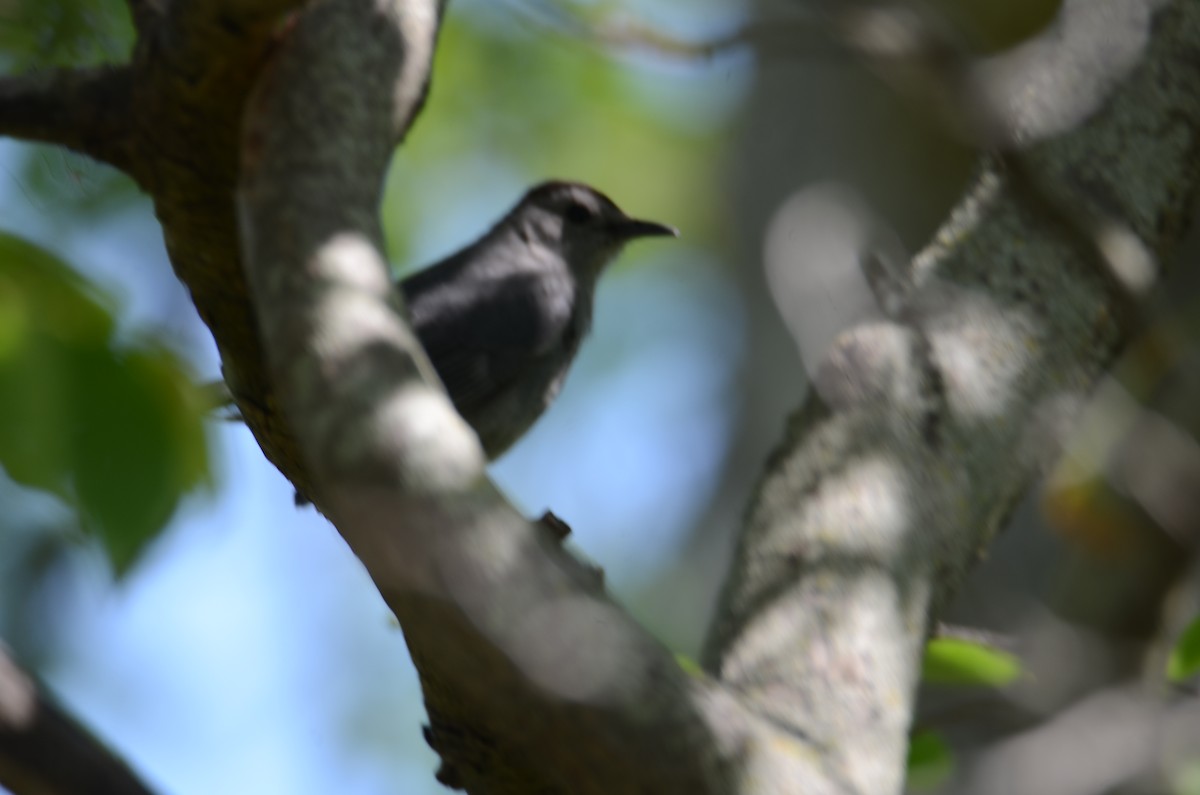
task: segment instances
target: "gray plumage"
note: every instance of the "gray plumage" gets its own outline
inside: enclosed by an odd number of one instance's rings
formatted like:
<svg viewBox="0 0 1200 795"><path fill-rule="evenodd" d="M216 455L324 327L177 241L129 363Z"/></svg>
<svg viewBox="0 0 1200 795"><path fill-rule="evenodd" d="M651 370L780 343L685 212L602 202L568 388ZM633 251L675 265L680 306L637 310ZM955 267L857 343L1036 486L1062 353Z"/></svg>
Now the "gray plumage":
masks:
<svg viewBox="0 0 1200 795"><path fill-rule="evenodd" d="M607 197L584 184L548 181L531 189L511 211L476 242L461 251L403 280L400 284L414 328L459 413L475 429L490 460L500 455L528 430L555 398L582 340L590 328L595 284L603 271L629 241L638 237L677 234L674 228L630 218Z"/></svg>

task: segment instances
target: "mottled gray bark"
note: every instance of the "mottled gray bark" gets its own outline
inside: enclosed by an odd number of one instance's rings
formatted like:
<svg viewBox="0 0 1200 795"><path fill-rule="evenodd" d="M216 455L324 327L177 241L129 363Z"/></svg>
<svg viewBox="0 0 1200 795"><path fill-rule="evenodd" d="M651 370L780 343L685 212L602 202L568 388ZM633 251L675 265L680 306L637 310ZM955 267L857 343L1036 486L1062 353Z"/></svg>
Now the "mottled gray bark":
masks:
<svg viewBox="0 0 1200 795"><path fill-rule="evenodd" d="M923 643L929 623L999 530L1018 500L1053 456L1078 409L1136 326L1137 300L1171 258L1194 204L1200 147L1200 6L1184 2L1154 8L1142 2L1101 3L1111 25L1059 37L1053 60L995 107L1006 115L1005 140L1023 142L1040 135L1057 135L1019 155L989 162L932 244L899 275L887 316L842 334L816 375L813 392L792 423L757 492L718 613L704 661L723 683L736 688L750 707L811 747L853 792L898 792ZM751 765L769 775L781 765L780 757L766 746ZM1137 57L1111 58L1113 47ZM1038 89L1060 95L1049 104Z"/></svg>

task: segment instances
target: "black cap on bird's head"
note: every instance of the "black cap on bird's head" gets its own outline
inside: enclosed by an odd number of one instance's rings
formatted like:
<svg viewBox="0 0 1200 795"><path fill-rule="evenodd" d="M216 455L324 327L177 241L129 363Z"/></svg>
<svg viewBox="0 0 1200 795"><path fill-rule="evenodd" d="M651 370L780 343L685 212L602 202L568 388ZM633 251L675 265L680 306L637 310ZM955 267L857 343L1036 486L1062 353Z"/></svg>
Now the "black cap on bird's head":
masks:
<svg viewBox="0 0 1200 795"><path fill-rule="evenodd" d="M525 233L535 236L542 244L556 247L573 267L597 271L618 254L625 244L638 237L678 236L678 231L672 227L655 222L631 218L604 194L582 183L559 181L550 181L539 184L526 193L508 216Z"/></svg>

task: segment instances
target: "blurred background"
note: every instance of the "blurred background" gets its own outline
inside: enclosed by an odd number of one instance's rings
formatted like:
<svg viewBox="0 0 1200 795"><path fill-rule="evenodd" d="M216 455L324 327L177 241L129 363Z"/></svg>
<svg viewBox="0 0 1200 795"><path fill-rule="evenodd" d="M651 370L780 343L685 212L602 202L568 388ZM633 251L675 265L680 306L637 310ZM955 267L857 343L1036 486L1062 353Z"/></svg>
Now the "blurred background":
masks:
<svg viewBox="0 0 1200 795"><path fill-rule="evenodd" d="M977 152L936 114L851 57L805 49L803 3L786 0L453 0L440 43L430 103L392 165L384 211L391 258L399 273L433 261L475 238L540 178L570 178L595 184L631 214L679 226L682 239L635 244L601 284L593 331L554 409L492 470L497 483L531 516L550 508L573 527L572 543L600 565L619 600L671 649L691 657L699 648L745 502L811 371L838 330L879 314L857 263L862 249L876 245L900 262L929 238L970 179ZM323 518L293 505L291 486L266 462L246 428L205 411L197 385L220 377L216 349L169 266L151 206L123 176L58 149L0 142L0 641L161 793L437 793L435 757L420 738L424 707L401 633L358 563ZM1177 641L1200 610L1195 552L1200 534L1200 400L1192 242L1155 307L1155 321L1098 393L1064 459L1019 510L948 616L1012 657L1013 673L985 681L933 675L923 690L913 791L980 793L1200 793L1200 719L1188 649ZM133 37L121 0L0 0L0 68L4 72L123 59ZM939 1L932 9L978 59L999 58L1063 23L1071 9L1046 0ZM771 40L737 33L769 28Z"/></svg>

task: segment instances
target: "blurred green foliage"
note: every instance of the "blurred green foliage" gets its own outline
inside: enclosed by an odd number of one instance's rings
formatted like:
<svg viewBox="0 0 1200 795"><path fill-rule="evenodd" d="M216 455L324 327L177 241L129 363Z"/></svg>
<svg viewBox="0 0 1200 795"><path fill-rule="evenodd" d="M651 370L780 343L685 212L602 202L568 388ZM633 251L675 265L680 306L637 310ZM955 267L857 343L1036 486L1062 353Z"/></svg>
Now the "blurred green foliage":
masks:
<svg viewBox="0 0 1200 795"><path fill-rule="evenodd" d="M1021 673L1020 660L1007 652L982 644L955 638L936 638L927 644L923 660L922 677L925 682L937 684L990 686L999 687L1014 681Z"/></svg>
<svg viewBox="0 0 1200 795"><path fill-rule="evenodd" d="M906 768L907 774L906 791L927 791L936 789L949 777L953 770L953 757L949 748L940 734L932 731L921 731L911 736Z"/></svg>
<svg viewBox="0 0 1200 795"><path fill-rule="evenodd" d="M384 217L394 260L404 260L414 234L428 214L452 215L464 189L477 184L479 172L502 170L524 186L549 177L579 180L595 185L633 214L665 220L680 228L689 243L711 243L723 233L723 208L715 187L723 165L722 153L728 130L722 125L681 125L671 117L680 110L638 95L637 85L665 81L665 74L647 76L645 65L635 66L591 43L536 29L502 9L477 4L452 6L439 41L429 102L397 156L386 189ZM454 171L466 165L475 178L455 180ZM509 199L514 204L520 193L514 191ZM508 207L495 207L496 217ZM676 96L681 106L690 100Z"/></svg>
<svg viewBox="0 0 1200 795"><path fill-rule="evenodd" d="M1168 659L1167 672L1168 679L1172 682L1178 683L1190 678L1200 672L1200 616L1197 616L1184 630L1176 642Z"/></svg>
<svg viewBox="0 0 1200 795"><path fill-rule="evenodd" d="M118 573L126 572L143 548L164 527L184 493L207 479L208 461L202 403L181 361L171 352L150 342L120 345L114 337L113 308L66 265L43 250L17 238L0 233L0 466L19 484L52 493L77 510L81 527L99 536Z"/></svg>
<svg viewBox="0 0 1200 795"><path fill-rule="evenodd" d="M692 677L701 678L706 676L702 666L693 658L681 653L676 653L675 658L676 662L685 673Z"/></svg>

